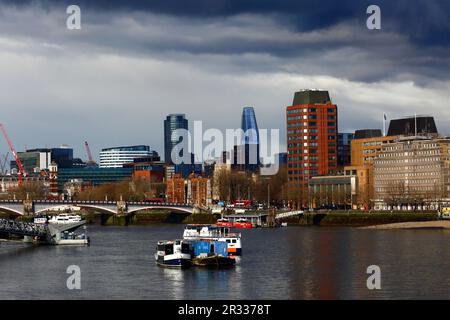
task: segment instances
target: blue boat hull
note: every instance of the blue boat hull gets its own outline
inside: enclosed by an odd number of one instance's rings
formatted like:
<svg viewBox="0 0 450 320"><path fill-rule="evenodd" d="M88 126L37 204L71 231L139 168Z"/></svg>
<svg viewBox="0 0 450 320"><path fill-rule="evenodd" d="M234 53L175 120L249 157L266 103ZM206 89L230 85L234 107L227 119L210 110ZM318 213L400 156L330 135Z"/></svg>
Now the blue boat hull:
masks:
<svg viewBox="0 0 450 320"><path fill-rule="evenodd" d="M158 258L157 263L160 266L164 267L181 268L187 268L191 266L191 260L185 259L176 259L164 260L163 256L162 258Z"/></svg>

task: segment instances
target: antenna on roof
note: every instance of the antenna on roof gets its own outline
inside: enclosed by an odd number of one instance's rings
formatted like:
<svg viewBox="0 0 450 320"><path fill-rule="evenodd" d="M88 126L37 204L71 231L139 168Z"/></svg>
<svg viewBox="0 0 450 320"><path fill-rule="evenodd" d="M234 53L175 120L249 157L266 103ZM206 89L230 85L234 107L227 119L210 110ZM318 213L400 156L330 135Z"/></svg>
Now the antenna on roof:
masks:
<svg viewBox="0 0 450 320"><path fill-rule="evenodd" d="M417 115L415 112L414 116L415 120L415 135L417 138Z"/></svg>

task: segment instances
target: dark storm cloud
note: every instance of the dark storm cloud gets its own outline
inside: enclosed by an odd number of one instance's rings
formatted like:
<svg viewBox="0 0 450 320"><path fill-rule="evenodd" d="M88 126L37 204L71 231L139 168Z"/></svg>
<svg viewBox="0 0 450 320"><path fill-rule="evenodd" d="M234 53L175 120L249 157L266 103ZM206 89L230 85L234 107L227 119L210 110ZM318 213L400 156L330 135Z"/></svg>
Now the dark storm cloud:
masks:
<svg viewBox="0 0 450 320"><path fill-rule="evenodd" d="M218 0L149 0L145 1L139 0L80 0L76 1L70 0L22 0L18 1L8 0L1 0L3 2L20 6L32 3L41 3L44 7L65 6L76 3L88 10L107 11L141 11L183 17L199 18L224 17L241 14L276 14L286 23L290 23L293 28L298 31L309 31L329 27L347 20L357 20L360 24L366 20L365 11L370 4L378 5L382 8L383 20L391 31L405 35L415 43L422 45L450 45L450 2L446 0L376 0L343 0L339 1L331 0Z"/></svg>
<svg viewBox="0 0 450 320"><path fill-rule="evenodd" d="M167 0L163 1L83 0L42 0L22 1L0 0L20 7L36 5L49 11L53 10L64 11L67 5L75 3L81 6L84 21L92 31L82 36L62 40L90 46L95 45L105 50L135 55L156 55L165 56L179 54L195 55L242 56L247 54L273 57L271 62L262 64L256 59L236 59L235 64L242 71L270 72L275 71L327 74L360 81L371 82L387 79L402 79L406 77L420 84L428 83L432 79L449 79L448 66L450 62L450 1L405 0L389 1L385 0L341 1L326 0L318 1L266 1L193 1ZM382 31L369 31L365 25L367 17L366 8L373 3L380 5L382 12ZM58 34L35 31L37 37L53 37L52 41L58 41ZM20 33L14 25L11 30L3 30L4 33ZM157 17L164 17L164 22L159 21ZM128 24L122 24L125 16ZM122 21L116 22L118 16Z"/></svg>

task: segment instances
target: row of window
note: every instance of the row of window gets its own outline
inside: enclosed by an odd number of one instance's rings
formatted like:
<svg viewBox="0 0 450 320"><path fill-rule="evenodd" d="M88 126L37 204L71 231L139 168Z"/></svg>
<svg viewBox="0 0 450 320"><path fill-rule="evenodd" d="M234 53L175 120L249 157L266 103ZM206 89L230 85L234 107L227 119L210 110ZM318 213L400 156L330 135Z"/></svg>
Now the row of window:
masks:
<svg viewBox="0 0 450 320"><path fill-rule="evenodd" d="M300 174L309 175L319 175L318 170L288 170L288 174L291 175L296 175Z"/></svg>
<svg viewBox="0 0 450 320"><path fill-rule="evenodd" d="M317 108L302 108L304 109L299 109L287 110L287 114L296 114L298 113L317 112ZM333 113L337 110L334 108L328 108L327 111L329 113Z"/></svg>
<svg viewBox="0 0 450 320"><path fill-rule="evenodd" d="M288 123L287 126L288 128L299 127L315 127L317 126L317 122L315 121L312 121L308 122L298 122ZM327 122L327 126L330 127L334 127L336 126L336 122Z"/></svg>
<svg viewBox="0 0 450 320"><path fill-rule="evenodd" d="M288 130L287 133L290 134L305 134L309 132L310 133L318 133L318 129L301 129L297 130L293 129L295 130ZM329 133L333 133L336 131L333 129L328 129L330 130L328 131L333 130L333 132L329 132Z"/></svg>
<svg viewBox="0 0 450 320"><path fill-rule="evenodd" d="M402 144L400 145L389 146L384 149L392 151L400 150L403 150L404 148L413 149L427 149L436 148L439 146L435 143L429 143L423 144L417 143L419 144L406 145L406 146Z"/></svg>

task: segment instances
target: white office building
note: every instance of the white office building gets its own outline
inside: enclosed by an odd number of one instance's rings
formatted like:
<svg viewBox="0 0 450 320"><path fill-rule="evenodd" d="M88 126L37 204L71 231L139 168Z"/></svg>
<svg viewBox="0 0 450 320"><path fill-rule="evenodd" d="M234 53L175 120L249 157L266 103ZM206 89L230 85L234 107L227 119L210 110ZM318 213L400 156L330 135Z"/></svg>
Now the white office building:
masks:
<svg viewBox="0 0 450 320"><path fill-rule="evenodd" d="M157 153L148 146L141 145L137 146L132 146L118 147L102 149L99 156L100 160L99 168L122 168L124 164L128 163L132 163L134 159L144 157L157 156Z"/></svg>

